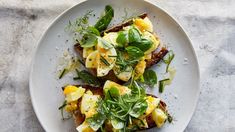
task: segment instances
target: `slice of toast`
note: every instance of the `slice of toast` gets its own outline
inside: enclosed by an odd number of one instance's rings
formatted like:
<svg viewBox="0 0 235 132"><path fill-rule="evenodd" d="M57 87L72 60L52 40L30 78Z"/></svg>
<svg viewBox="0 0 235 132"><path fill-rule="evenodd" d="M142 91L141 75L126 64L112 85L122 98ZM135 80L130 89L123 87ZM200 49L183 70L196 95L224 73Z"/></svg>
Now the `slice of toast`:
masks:
<svg viewBox="0 0 235 132"><path fill-rule="evenodd" d="M81 102L81 98L80 98L77 103L78 109L73 112L73 116L75 123L76 127L77 127L82 124L85 120L85 115L82 114L80 110ZM89 90L95 95L101 95L99 96L104 97L103 93L103 89L98 87L95 87L87 85L82 85L82 88L85 88L87 92ZM152 114L150 114L146 117L147 125L148 123L148 128L142 128L141 130L145 129L149 129L157 126L156 125L156 124L154 120L153 119ZM160 103L159 108L163 111L167 112L167 106L161 99ZM155 95L148 94L146 95L151 96L157 98ZM79 87L78 85L77 87Z"/></svg>
<svg viewBox="0 0 235 132"><path fill-rule="evenodd" d="M146 62L146 68L149 68L155 64L157 64L168 52L168 51L164 45L160 43L156 50L151 53L151 59L145 60ZM121 31L123 28L132 24L133 24L133 19L131 19L127 21L115 26L108 29L101 33L101 36L105 34L103 33L116 32ZM117 78L112 69L106 76L100 78L105 81L106 80L110 80L116 82L120 84L122 84L125 82ZM80 45L79 43L78 43L74 45L75 52L76 51L82 58L83 54L83 49ZM94 69L88 68L89 72L95 76L97 76L96 71L96 69ZM146 16L147 18L147 13L144 13L140 15L137 17L144 19ZM85 62L85 58L83 58L84 63ZM157 38L159 38L156 35L154 36Z"/></svg>

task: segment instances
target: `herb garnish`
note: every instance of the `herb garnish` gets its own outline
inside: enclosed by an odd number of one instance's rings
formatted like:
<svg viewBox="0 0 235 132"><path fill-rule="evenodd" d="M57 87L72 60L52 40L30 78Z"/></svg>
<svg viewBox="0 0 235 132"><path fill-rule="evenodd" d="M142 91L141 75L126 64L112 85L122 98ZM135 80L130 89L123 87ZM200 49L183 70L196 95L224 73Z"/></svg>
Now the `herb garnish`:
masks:
<svg viewBox="0 0 235 132"><path fill-rule="evenodd" d="M125 48L130 58L139 59L139 58L144 56L144 52L142 51L138 48L134 46L127 46L129 47Z"/></svg>
<svg viewBox="0 0 235 132"><path fill-rule="evenodd" d="M128 32L126 31L122 31L118 33L118 37L117 37L116 41L118 44L118 46L123 47L128 43Z"/></svg>
<svg viewBox="0 0 235 132"><path fill-rule="evenodd" d="M125 58L125 51L123 51L117 50L117 57L116 64L119 68L120 72L126 71L130 66L133 67L137 64L139 60L137 59L131 59Z"/></svg>
<svg viewBox="0 0 235 132"><path fill-rule="evenodd" d="M164 80L160 80L159 83L159 92L162 93L163 93L165 87L165 83L171 79L162 79Z"/></svg>
<svg viewBox="0 0 235 132"><path fill-rule="evenodd" d="M95 128L95 130L96 130L102 126L101 122L104 122L106 119L111 120L112 126L116 129L120 129L124 131L126 130L128 125L132 123L135 119L140 117L146 110L148 105L145 99L146 94L145 93L143 88L141 88L134 80L133 84L128 87L134 91L129 94L119 95L119 91L115 90L117 88L112 88L107 91L105 91L105 97L104 99L99 101L97 107L98 105L97 112L98 111L97 115L94 116L94 118L88 118L89 120L88 122L90 126ZM98 123L96 122L99 121Z"/></svg>
<svg viewBox="0 0 235 132"><path fill-rule="evenodd" d="M105 65L110 66L109 62L101 55L100 56L101 63L102 61Z"/></svg>
<svg viewBox="0 0 235 132"><path fill-rule="evenodd" d="M62 105L58 108L61 112L61 114L62 120L66 120L71 118L72 116L71 115L67 117L64 117L64 109L67 104L67 101L65 100Z"/></svg>
<svg viewBox="0 0 235 132"><path fill-rule="evenodd" d="M150 70L145 70L145 71L143 75L144 83L150 86L151 87L153 87L156 83L157 85L157 76L155 72L156 71Z"/></svg>
<svg viewBox="0 0 235 132"><path fill-rule="evenodd" d="M167 119L169 123L172 123L173 119L173 117L168 113L166 113L168 118Z"/></svg>
<svg viewBox="0 0 235 132"><path fill-rule="evenodd" d="M171 49L163 59L164 63L167 64L166 68L166 72L168 72L169 66L171 63L175 56L175 55Z"/></svg>
<svg viewBox="0 0 235 132"><path fill-rule="evenodd" d="M84 83L94 86L100 86L101 85L101 81L99 79L88 72L84 70L80 71L79 72L76 68L77 75L78 76L74 78L78 79L79 77Z"/></svg>
<svg viewBox="0 0 235 132"><path fill-rule="evenodd" d="M88 21L90 16L92 16L93 12L92 14L93 10L88 10L83 16L76 19L75 22L73 22L69 21L69 23L65 28L65 30L75 32L77 32L81 34L84 34L84 30L85 32L88 26Z"/></svg>
<svg viewBox="0 0 235 132"><path fill-rule="evenodd" d="M81 47L92 47L96 45L97 43L98 37L103 30L105 30L111 21L114 15L114 13L113 8L109 5L108 4L105 8L105 11L103 16L101 16L101 17L94 26L89 26L89 25L88 21L90 16L92 16L92 10L88 10L84 15L83 17L77 18L75 22L73 22L69 21L69 23L66 27L66 30L72 31L74 34L74 39L75 41L80 43Z"/></svg>
<svg viewBox="0 0 235 132"><path fill-rule="evenodd" d="M136 28L132 27L134 28L129 29L128 33L128 37L129 43L136 42L140 42L141 40L141 36L139 32Z"/></svg>
<svg viewBox="0 0 235 132"><path fill-rule="evenodd" d="M144 52L151 48L151 47L153 44L153 43L150 39L144 38L143 39L142 38L140 42L134 42L129 44L129 45L137 47L143 51Z"/></svg>
<svg viewBox="0 0 235 132"><path fill-rule="evenodd" d="M85 48L89 48L95 46L96 45L98 40L96 36L96 35L89 33L91 34L86 33L88 34L85 34L82 38L80 42L81 47Z"/></svg>
<svg viewBox="0 0 235 132"><path fill-rule="evenodd" d="M67 104L67 101L65 100L62 105L58 108L60 110L64 108Z"/></svg>
<svg viewBox="0 0 235 132"><path fill-rule="evenodd" d="M106 5L104 15L100 17L100 18L95 25L95 28L99 30L100 32L106 29L114 16L114 10L113 9L110 5Z"/></svg>
<svg viewBox="0 0 235 132"><path fill-rule="evenodd" d="M68 71L65 67L61 73L60 72L59 79L61 79Z"/></svg>

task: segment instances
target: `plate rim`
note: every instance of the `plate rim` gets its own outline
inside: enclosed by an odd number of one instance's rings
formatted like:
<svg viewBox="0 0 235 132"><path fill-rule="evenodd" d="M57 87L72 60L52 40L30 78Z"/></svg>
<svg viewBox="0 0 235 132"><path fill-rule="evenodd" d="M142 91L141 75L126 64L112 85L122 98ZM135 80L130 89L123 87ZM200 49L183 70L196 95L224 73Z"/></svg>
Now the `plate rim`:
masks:
<svg viewBox="0 0 235 132"><path fill-rule="evenodd" d="M88 1L90 0L80 0L79 2L74 5L70 7L61 13L55 18L50 23L47 27L46 29L39 38L37 42L37 45L35 51L34 51L30 66L29 81L29 89L30 97L33 109L36 116L42 128L46 131L48 129L44 129L46 128L42 122L41 118L39 118L39 115L36 107L36 103L32 95L32 91L33 79L32 79L36 57L39 47L41 44L47 33L57 21L59 21L61 17L62 17L70 10L77 7L79 5ZM159 9L164 13L171 19L173 20L173 21L183 33L186 37L190 44L189 45L192 50L192 54L196 64L196 72L198 76L198 81L197 83L198 87L197 93L194 94L196 95L195 98L196 98L193 103L193 110L185 124L182 128L183 128L182 132L183 131L185 130L192 119L192 118L195 113L196 108L198 104L199 95L200 91L200 69L198 61L198 58L192 43L192 41L188 35L186 31L179 21L173 16L165 9L164 9L158 5L153 1L147 0L143 0L143 1L148 3Z"/></svg>

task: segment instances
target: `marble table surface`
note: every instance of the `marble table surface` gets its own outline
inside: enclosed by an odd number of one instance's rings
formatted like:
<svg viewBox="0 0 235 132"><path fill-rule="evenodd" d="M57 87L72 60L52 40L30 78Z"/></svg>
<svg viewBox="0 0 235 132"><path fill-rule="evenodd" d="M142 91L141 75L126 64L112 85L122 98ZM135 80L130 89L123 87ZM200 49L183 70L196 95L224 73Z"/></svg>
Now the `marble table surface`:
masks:
<svg viewBox="0 0 235 132"><path fill-rule="evenodd" d="M190 132L235 132L235 102L234 98L235 94L235 10L235 0L153 0L156 4L165 9L181 23L192 40L199 61L201 78L201 88L200 96L197 107L191 121L185 131ZM79 0L58 0L54 1L50 0L0 0L0 132L44 132L36 117L31 104L29 92L29 74L30 64L37 45L37 41L53 19L66 9L76 4Z"/></svg>

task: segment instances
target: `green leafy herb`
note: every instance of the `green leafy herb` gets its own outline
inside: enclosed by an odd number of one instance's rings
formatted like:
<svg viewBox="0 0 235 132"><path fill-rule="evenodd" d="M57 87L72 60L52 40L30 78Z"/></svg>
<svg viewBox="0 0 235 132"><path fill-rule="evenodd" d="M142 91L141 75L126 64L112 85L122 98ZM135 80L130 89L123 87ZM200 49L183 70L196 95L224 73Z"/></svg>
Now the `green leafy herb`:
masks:
<svg viewBox="0 0 235 132"><path fill-rule="evenodd" d="M95 28L99 30L100 32L106 29L114 16L114 12L113 8L109 5L108 4L105 8L105 10L104 15L100 17L100 18L95 25Z"/></svg>
<svg viewBox="0 0 235 132"><path fill-rule="evenodd" d="M100 58L101 62L103 62L106 66L110 66L109 62L101 55Z"/></svg>
<svg viewBox="0 0 235 132"><path fill-rule="evenodd" d="M167 64L166 68L166 72L168 72L169 66L171 63L175 56L175 55L171 49L163 59L164 63Z"/></svg>
<svg viewBox="0 0 235 132"><path fill-rule="evenodd" d="M93 26L88 26L87 29L88 32L98 36L100 36L100 32Z"/></svg>
<svg viewBox="0 0 235 132"><path fill-rule="evenodd" d="M144 52L151 48L153 44L153 42L151 40L147 39L143 38L145 39L143 39L139 42L134 42L129 44L129 45L137 47L143 51Z"/></svg>
<svg viewBox="0 0 235 132"><path fill-rule="evenodd" d="M145 99L141 99L137 102L136 103L133 107L129 114L133 117L137 118L144 114L144 113L146 110L148 106L148 105Z"/></svg>
<svg viewBox="0 0 235 132"><path fill-rule="evenodd" d="M122 131L126 131L127 129L128 124L132 124L132 118L141 117L139 116L143 115L146 110L148 105L147 104L146 100L144 98L146 95L143 88L141 88L134 80L133 84L129 87L135 91L130 94L119 95L119 91L114 87L112 87L106 91L105 89L105 97L104 99L99 101L97 106L99 107L97 109L99 116L95 116L91 123L89 124L94 124L92 127L94 126L95 129L99 128L103 125L93 120L96 120L102 121L105 119L100 115L105 115L106 119L111 120L111 123L115 129L121 129Z"/></svg>
<svg viewBox="0 0 235 132"><path fill-rule="evenodd" d="M113 97L117 97L121 94L119 94L119 90L115 87L111 87L109 90L109 94Z"/></svg>
<svg viewBox="0 0 235 132"><path fill-rule="evenodd" d="M95 131L97 131L103 124L106 119L106 116L104 114L99 113L95 114L95 115L91 117L86 119L86 120L91 128Z"/></svg>
<svg viewBox="0 0 235 132"><path fill-rule="evenodd" d="M97 37L93 34L85 34L82 38L82 40L80 42L81 47L86 48L92 47L96 45L97 43Z"/></svg>
<svg viewBox="0 0 235 132"><path fill-rule="evenodd" d="M119 45L120 47L124 47L126 43L127 45L128 41L128 33L124 31L122 31L118 33L118 37L117 37L116 41Z"/></svg>
<svg viewBox="0 0 235 132"><path fill-rule="evenodd" d="M163 93L165 87L165 83L171 79L163 79L165 80L160 80L159 83L159 92L162 93Z"/></svg>
<svg viewBox="0 0 235 132"><path fill-rule="evenodd" d="M118 55L117 57L116 64L119 68L120 72L126 71L130 66L132 69L132 65L134 67L138 62L140 60L136 59L132 59L134 58L128 59L125 58L125 53L122 51L116 50Z"/></svg>
<svg viewBox="0 0 235 132"><path fill-rule="evenodd" d="M129 43L136 42L140 42L141 40L141 36L139 32L136 28L131 28L130 30L129 28L128 35L129 39Z"/></svg>
<svg viewBox="0 0 235 132"><path fill-rule="evenodd" d="M139 58L144 56L144 52L138 48L134 46L127 46L129 47L125 48L130 58Z"/></svg>
<svg viewBox="0 0 235 132"><path fill-rule="evenodd" d="M150 70L145 70L144 74L143 75L144 79L144 83L152 87L156 84L157 84L157 76L155 72L156 71Z"/></svg>
<svg viewBox="0 0 235 132"><path fill-rule="evenodd" d="M68 71L65 67L61 73L60 72L59 79L61 79Z"/></svg>
<svg viewBox="0 0 235 132"><path fill-rule="evenodd" d="M130 87L132 91L131 91L133 95L137 96L132 99L135 99L140 100L138 99L142 98L146 96L145 89L139 86L139 85L136 81L132 81L134 82L128 87Z"/></svg>
<svg viewBox="0 0 235 132"><path fill-rule="evenodd" d="M77 75L78 77L76 78L80 78L83 82L93 86L100 86L101 84L100 80L96 77L92 75L88 72L84 70L82 71L78 71L76 68Z"/></svg>

